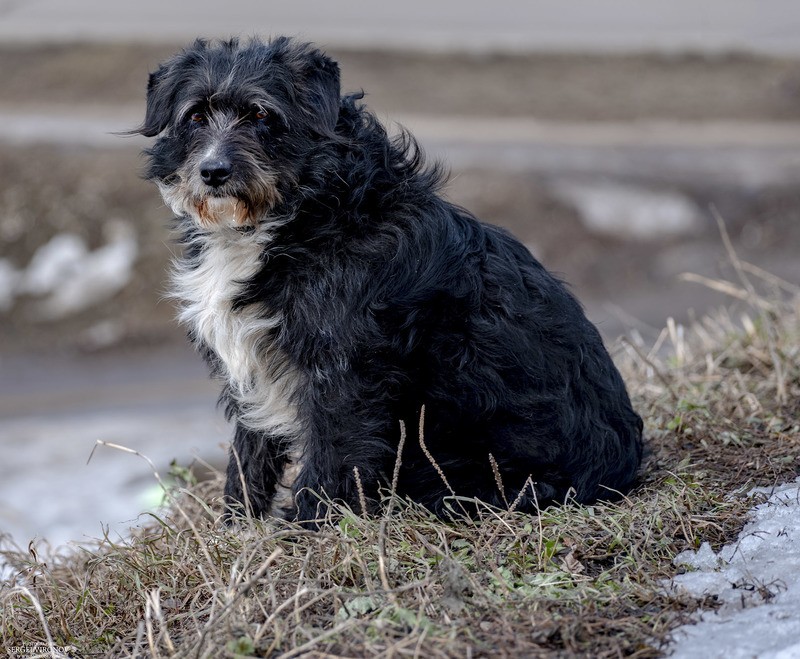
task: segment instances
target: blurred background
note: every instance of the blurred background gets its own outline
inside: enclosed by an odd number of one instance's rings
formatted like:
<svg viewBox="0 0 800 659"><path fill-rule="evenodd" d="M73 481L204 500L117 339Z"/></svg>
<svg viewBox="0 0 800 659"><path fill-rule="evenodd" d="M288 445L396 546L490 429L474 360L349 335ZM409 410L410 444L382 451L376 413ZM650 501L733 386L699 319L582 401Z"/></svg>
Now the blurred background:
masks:
<svg viewBox="0 0 800 659"><path fill-rule="evenodd" d="M229 430L215 407L217 388L187 344L165 296L167 267L174 247L166 226L170 216L155 188L140 180L144 140L113 134L136 126L143 118L146 75L178 47L197 36L297 35L325 47L342 65L344 90L367 90L367 102L386 123L411 128L430 156L447 160L453 175L446 195L487 221L508 227L550 268L568 280L609 343L626 331L653 341L669 316L683 323L729 300L706 287L678 279L685 271L712 278L728 276L730 268L711 209L723 217L740 257L792 282L800 282L800 6L794 0L607 0L468 2L461 0L377 2L162 2L110 3L99 0L0 0L0 530L22 546L35 538L55 545L99 536L105 526L120 534L158 501L149 464L137 456L101 446L87 465L96 440L118 443L148 456L163 476L173 459L186 466L196 458L222 466Z"/></svg>

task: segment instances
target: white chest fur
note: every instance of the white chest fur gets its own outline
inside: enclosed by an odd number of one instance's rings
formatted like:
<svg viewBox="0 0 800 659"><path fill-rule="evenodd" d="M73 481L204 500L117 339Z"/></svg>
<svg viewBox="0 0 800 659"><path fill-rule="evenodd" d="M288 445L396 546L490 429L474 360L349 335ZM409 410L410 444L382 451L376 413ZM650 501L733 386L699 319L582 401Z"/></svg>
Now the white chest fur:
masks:
<svg viewBox="0 0 800 659"><path fill-rule="evenodd" d="M297 386L297 374L286 362L286 357L271 343L270 334L281 325L281 316L259 304L251 304L238 309L233 309L233 301L240 292L244 283L254 276L262 265L260 259L265 241L252 233L247 234L232 230L223 230L202 236L203 248L196 263L178 263L173 276L175 295L181 302L180 321L190 326L201 340L220 358L226 379L239 405L238 421L253 429L292 438L298 437L297 411L292 399Z"/></svg>

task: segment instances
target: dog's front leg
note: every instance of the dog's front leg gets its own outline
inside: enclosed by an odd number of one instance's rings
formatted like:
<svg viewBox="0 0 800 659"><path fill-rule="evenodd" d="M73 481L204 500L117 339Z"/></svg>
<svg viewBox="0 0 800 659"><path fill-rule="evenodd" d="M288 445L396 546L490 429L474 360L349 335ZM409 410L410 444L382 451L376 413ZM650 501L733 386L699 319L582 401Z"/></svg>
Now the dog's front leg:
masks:
<svg viewBox="0 0 800 659"><path fill-rule="evenodd" d="M364 505L369 510L374 508L378 499L378 489L392 463L396 441L392 433L391 413L378 402L372 401L367 409L363 403L364 398L349 405L330 407L316 412L313 426L315 431L307 438L300 472L294 483L296 519L305 525L314 528L327 516L331 501L341 501L359 513Z"/></svg>
<svg viewBox="0 0 800 659"><path fill-rule="evenodd" d="M269 513L274 502L276 490L289 458L286 449L288 443L279 437L250 429L237 422L229 459L225 489L225 501L232 511L262 517Z"/></svg>

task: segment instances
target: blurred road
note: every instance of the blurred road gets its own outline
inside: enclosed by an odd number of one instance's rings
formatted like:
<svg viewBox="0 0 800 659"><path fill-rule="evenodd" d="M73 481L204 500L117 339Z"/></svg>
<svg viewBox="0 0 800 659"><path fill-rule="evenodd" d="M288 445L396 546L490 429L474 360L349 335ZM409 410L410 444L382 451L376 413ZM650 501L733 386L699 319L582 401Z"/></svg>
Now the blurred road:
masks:
<svg viewBox="0 0 800 659"><path fill-rule="evenodd" d="M0 41L72 40L136 40L165 41L234 34L296 34L330 46L360 47L483 50L661 51L669 52L742 50L784 54L800 54L800 4L793 0L653 0L645 3L638 0L570 0L501 0L497 2L466 2L462 0L410 0L388 3L365 0L307 0L302 2L243 0L224 2L197 0L189 4L146 0L115 4L102 0L4 0L0 2Z"/></svg>

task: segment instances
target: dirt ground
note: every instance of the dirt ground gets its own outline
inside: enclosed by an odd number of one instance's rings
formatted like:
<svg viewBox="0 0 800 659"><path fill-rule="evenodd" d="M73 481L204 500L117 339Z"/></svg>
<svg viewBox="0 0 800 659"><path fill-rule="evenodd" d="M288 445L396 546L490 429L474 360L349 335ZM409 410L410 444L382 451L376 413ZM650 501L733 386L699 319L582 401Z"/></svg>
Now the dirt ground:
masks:
<svg viewBox="0 0 800 659"><path fill-rule="evenodd" d="M647 119L699 122L717 120L784 122L800 120L800 65L796 61L738 55L706 57L539 55L511 56L334 52L342 67L345 89L366 89L368 103L379 113L490 117L533 117L546 120L586 122L631 122ZM22 297L0 317L0 353L48 349L98 349L94 327L111 323L114 328L112 344L150 344L183 339L172 320L174 310L164 297L167 267L172 247L166 226L169 215L154 188L138 178L142 160L131 146L104 149L42 144L5 146L0 151L0 254L15 268L24 268L37 248L57 234L70 231L84 238L90 247L100 246L107 221L122 220L134 228L140 249L131 283L110 301L55 323L36 320L36 299ZM666 311L685 318L688 306L709 304L723 298L699 297L684 284L677 286L675 276L686 269L715 277L725 269L725 257L712 216L706 212L700 230L689 235L645 243L588 231L575 210L553 195L545 177L525 171L495 171L472 168L455 172L446 194L485 220L511 228L549 268L563 275L591 310L611 306L648 324L659 325ZM132 44L0 47L0 111L72 112L99 108L109 113L143 109L147 72L176 49ZM788 277L795 272L800 238L800 189L785 187L743 191L698 183L684 191L704 210L713 203L724 216L742 256L769 269L772 264Z"/></svg>

